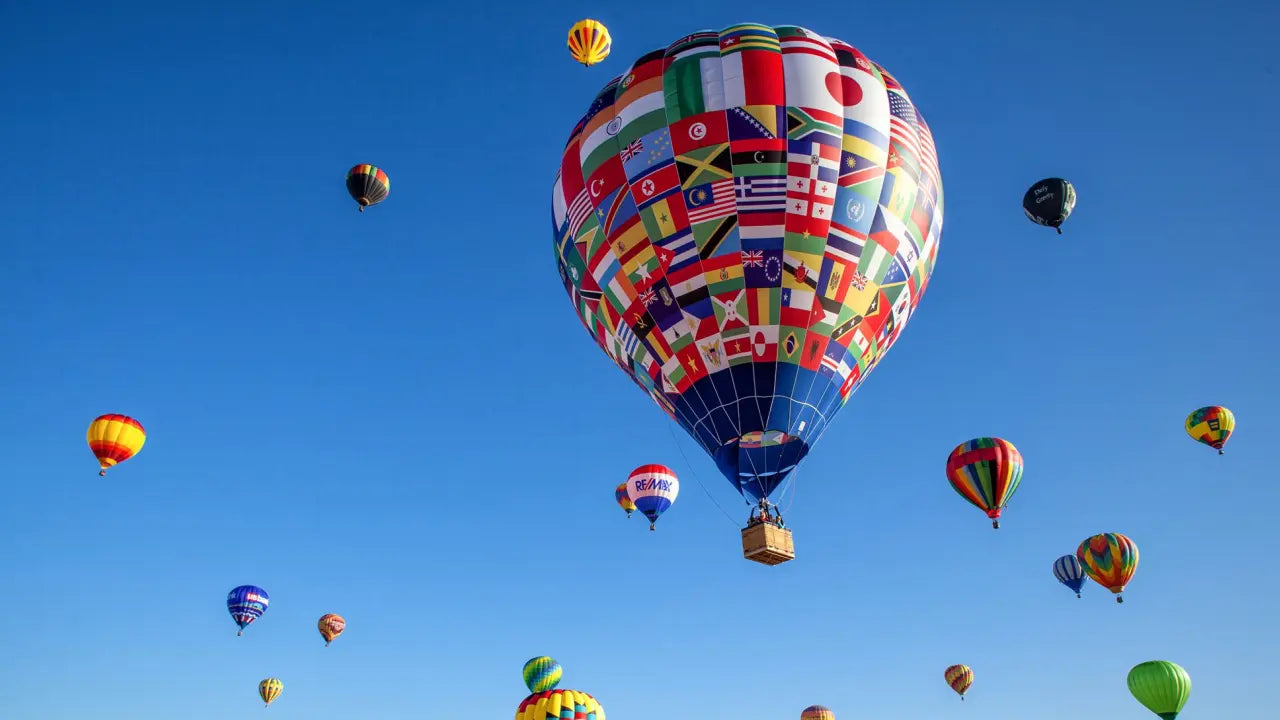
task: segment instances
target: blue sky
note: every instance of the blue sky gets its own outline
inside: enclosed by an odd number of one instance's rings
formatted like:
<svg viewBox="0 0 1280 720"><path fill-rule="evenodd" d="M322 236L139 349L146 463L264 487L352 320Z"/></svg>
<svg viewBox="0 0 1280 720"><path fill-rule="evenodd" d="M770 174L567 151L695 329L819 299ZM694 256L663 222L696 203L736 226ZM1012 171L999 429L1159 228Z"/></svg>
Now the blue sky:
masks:
<svg viewBox="0 0 1280 720"><path fill-rule="evenodd" d="M843 718L1151 718L1125 689L1127 669L1146 659L1171 659L1189 670L1195 687L1183 717L1272 717L1276 523L1275 247L1272 226L1276 62L1268 51L1279 12L1139 1L1117 8L1061 3L777 4L655 1L629 4L232 3L6 4L0 16L0 93L8 170L0 181L0 231L6 261L0 291L0 419L7 478L0 516L1 706L11 718L221 718L255 711L260 678L285 681L272 718L503 717L522 699L521 663L544 652L564 663L564 685L594 693L614 720L653 716L782 719L822 702ZM592 345L563 295L550 251L550 189L564 140L596 91L641 54L689 32L744 21L799 24L853 43L901 80L935 131L948 210L936 274L909 328L802 466L788 515L799 559L772 569L742 560L737 529L747 510L709 460ZM1026 457L1027 472L998 532L947 486L942 467L954 444L987 433L1011 439ZM1093 583L1080 601L1050 576L1051 561L1097 531L1124 531L1140 545L1142 563L1121 607ZM632 467L669 463L683 478L681 497L652 534L613 505L612 491ZM138 416L149 432L145 450L101 480L83 438L88 421L104 411ZM1028 184L1054 174L1074 181L1080 201L1062 236L1027 222L1018 205ZM1184 436L1182 418L1204 403L1230 406L1240 425L1223 458ZM563 44L568 25L591 14L614 30L613 56L590 70L572 63ZM357 161L382 165L393 179L388 201L360 215L344 192L342 174ZM269 612L238 639L223 597L244 582L271 592ZM944 667L967 662L977 675L964 706L941 680ZM348 632L325 649L314 623L326 611L345 615Z"/></svg>

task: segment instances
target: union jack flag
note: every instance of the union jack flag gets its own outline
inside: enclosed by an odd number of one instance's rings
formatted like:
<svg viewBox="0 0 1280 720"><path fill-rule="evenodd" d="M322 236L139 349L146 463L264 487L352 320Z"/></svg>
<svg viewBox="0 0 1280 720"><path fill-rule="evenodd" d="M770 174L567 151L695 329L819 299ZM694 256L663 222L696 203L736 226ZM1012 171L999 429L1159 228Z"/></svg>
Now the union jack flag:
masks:
<svg viewBox="0 0 1280 720"><path fill-rule="evenodd" d="M742 263L744 267L763 267L764 263L764 254L762 250L745 250L741 252Z"/></svg>
<svg viewBox="0 0 1280 720"><path fill-rule="evenodd" d="M657 298L654 290L648 289L639 294L639 299L647 306L653 304Z"/></svg>
<svg viewBox="0 0 1280 720"><path fill-rule="evenodd" d="M625 162L629 161L637 155L643 148L642 139L636 139L627 145L620 154L621 160Z"/></svg>

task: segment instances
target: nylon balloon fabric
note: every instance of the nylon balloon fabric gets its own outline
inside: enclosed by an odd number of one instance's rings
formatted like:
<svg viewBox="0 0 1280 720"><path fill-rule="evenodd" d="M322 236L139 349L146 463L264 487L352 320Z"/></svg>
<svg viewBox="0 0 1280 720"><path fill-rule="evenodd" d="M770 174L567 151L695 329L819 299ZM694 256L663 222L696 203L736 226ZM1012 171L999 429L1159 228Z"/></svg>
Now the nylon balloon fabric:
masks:
<svg viewBox="0 0 1280 720"><path fill-rule="evenodd" d="M999 528L998 520L1004 508L1020 484L1024 468L1024 462L1020 453L1012 443L997 437L981 437L964 442L957 446L948 457L946 468L947 477L953 488L963 498L986 513L993 521L993 527Z"/></svg>
<svg viewBox="0 0 1280 720"><path fill-rule="evenodd" d="M569 30L567 41L567 45L574 60L588 67L602 61L609 55L611 48L611 36L606 26L598 21L588 18L575 23Z"/></svg>
<svg viewBox="0 0 1280 720"><path fill-rule="evenodd" d="M1081 564L1075 555L1065 555L1058 558L1053 565L1053 574L1058 581L1076 593L1079 598L1086 578L1085 572Z"/></svg>
<svg viewBox="0 0 1280 720"><path fill-rule="evenodd" d="M558 689L529 695L519 705L515 715L515 720L606 720L605 711L590 694L574 690Z"/></svg>
<svg viewBox="0 0 1280 720"><path fill-rule="evenodd" d="M966 665L958 664L948 667L944 672L944 679L950 687L964 699L964 695L972 684L974 679L974 674L971 668Z"/></svg>
<svg viewBox="0 0 1280 720"><path fill-rule="evenodd" d="M547 656L540 656L531 659L526 662L522 670L523 679L530 692L537 693L549 691L555 688L560 681L563 673L562 666L552 658Z"/></svg>
<svg viewBox="0 0 1280 720"><path fill-rule="evenodd" d="M346 177L346 186L351 197L357 201L361 212L367 207L382 202L389 194L389 178L384 170L370 164L357 164L350 169Z"/></svg>
<svg viewBox="0 0 1280 720"><path fill-rule="evenodd" d="M641 57L599 93L570 135L552 193L553 236L559 273L575 312L599 347L706 451L737 490L752 501L768 497L807 454L845 402L899 338L927 285L938 253L943 215L942 184L931 131L899 82L851 45L799 27L744 24L691 34Z"/></svg>
<svg viewBox="0 0 1280 720"><path fill-rule="evenodd" d="M1227 408L1219 406L1206 406L1198 409L1189 414L1185 421L1185 430L1191 438L1218 450L1220 454L1224 454L1223 448L1234 430L1235 424L1233 413Z"/></svg>
<svg viewBox="0 0 1280 720"><path fill-rule="evenodd" d="M283 689L283 685L282 681L276 678L268 678L261 681L259 685L259 695L267 707L280 696Z"/></svg>
<svg viewBox="0 0 1280 720"><path fill-rule="evenodd" d="M263 615L269 604L269 594L262 588L251 585L243 585L233 589L228 593L227 602L228 611L240 629L236 635L241 636L245 628Z"/></svg>
<svg viewBox="0 0 1280 720"><path fill-rule="evenodd" d="M1167 661L1146 661L1133 667L1127 677L1127 685L1132 695L1143 705L1164 720L1175 720L1187 702L1191 689L1191 681L1188 673L1180 665Z"/></svg>
<svg viewBox="0 0 1280 720"><path fill-rule="evenodd" d="M835 720L835 715L830 709L820 705L814 705L806 708L801 712L801 720Z"/></svg>
<svg viewBox="0 0 1280 720"><path fill-rule="evenodd" d="M120 414L111 413L99 416L92 421L87 431L86 439L91 450L100 464L100 476L105 476L108 469L131 458L141 450L146 441L146 433L140 422L133 418Z"/></svg>
<svg viewBox="0 0 1280 720"><path fill-rule="evenodd" d="M1115 594L1118 602L1124 602L1121 594L1134 575L1139 561L1139 552L1135 543L1125 535L1118 533L1103 533L1086 538L1078 547L1075 555L1090 578Z"/></svg>
<svg viewBox="0 0 1280 720"><path fill-rule="evenodd" d="M342 616L330 613L322 616L317 623L317 627L327 646L345 630L346 622Z"/></svg>

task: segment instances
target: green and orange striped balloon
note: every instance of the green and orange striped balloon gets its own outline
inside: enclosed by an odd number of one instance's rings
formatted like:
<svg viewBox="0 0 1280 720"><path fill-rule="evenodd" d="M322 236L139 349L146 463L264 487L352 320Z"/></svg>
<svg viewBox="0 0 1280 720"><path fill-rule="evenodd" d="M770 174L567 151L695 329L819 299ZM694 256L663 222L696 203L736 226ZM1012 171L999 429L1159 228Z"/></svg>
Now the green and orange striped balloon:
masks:
<svg viewBox="0 0 1280 720"><path fill-rule="evenodd" d="M389 178L384 170L370 164L358 164L350 169L346 177L346 186L350 196L358 202L361 213L367 207L383 201L389 194Z"/></svg>
<svg viewBox="0 0 1280 720"><path fill-rule="evenodd" d="M107 469L136 455L142 448L146 439L146 433L140 422L133 418L120 414L103 414L93 420L87 431L87 443L100 464L100 476L105 476Z"/></svg>
<svg viewBox="0 0 1280 720"><path fill-rule="evenodd" d="M1012 443L997 437L980 437L962 443L953 450L947 459L946 474L952 486L960 496L983 511L992 519L993 528L1000 528L999 519L1004 508L1020 484L1023 474L1024 464L1022 456Z"/></svg>
<svg viewBox="0 0 1280 720"><path fill-rule="evenodd" d="M1135 543L1125 535L1118 533L1101 533L1088 538L1081 543L1076 552L1076 556L1090 578L1115 594L1117 603L1123 603L1122 593L1133 576L1139 563L1139 552Z"/></svg>

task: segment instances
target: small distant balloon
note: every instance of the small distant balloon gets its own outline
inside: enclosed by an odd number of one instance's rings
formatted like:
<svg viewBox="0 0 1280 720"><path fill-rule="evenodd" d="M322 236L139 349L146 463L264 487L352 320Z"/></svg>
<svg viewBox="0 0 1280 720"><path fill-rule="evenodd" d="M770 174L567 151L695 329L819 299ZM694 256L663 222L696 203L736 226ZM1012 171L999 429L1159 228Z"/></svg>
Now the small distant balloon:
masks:
<svg viewBox="0 0 1280 720"><path fill-rule="evenodd" d="M1058 581L1076 593L1078 598L1081 597L1081 591L1086 579L1085 571L1075 555L1065 555L1058 558L1053 565L1053 574Z"/></svg>
<svg viewBox="0 0 1280 720"><path fill-rule="evenodd" d="M963 701L965 694L973 682L974 674L971 668L966 665L958 664L948 667L944 672L944 678L949 686L960 695Z"/></svg>
<svg viewBox="0 0 1280 720"><path fill-rule="evenodd" d="M588 18L575 23L569 31L567 45L574 60L588 67L602 61L609 55L611 48L611 36L605 25L593 19Z"/></svg>
<svg viewBox="0 0 1280 720"><path fill-rule="evenodd" d="M384 170L370 164L357 164L350 169L346 178L346 187L352 198L357 201L361 213L366 207L380 203L389 195L389 178Z"/></svg>
<svg viewBox="0 0 1280 720"><path fill-rule="evenodd" d="M647 464L636 468L629 477L627 484L627 492L630 500L651 522L650 530L654 530L658 517L672 506L678 495L679 483L675 473L668 467L656 464Z"/></svg>
<svg viewBox="0 0 1280 720"><path fill-rule="evenodd" d="M636 510L636 505L632 503L627 493L627 482L623 482L616 487L615 492L615 499L618 505L625 511L628 518L631 516L632 512Z"/></svg>
<svg viewBox="0 0 1280 720"><path fill-rule="evenodd" d="M263 588L251 585L242 585L231 590L227 597L227 610L240 629L236 636L242 636L245 628L263 615L269 604L269 595Z"/></svg>
<svg viewBox="0 0 1280 720"><path fill-rule="evenodd" d="M524 682L531 693L538 693L552 690L559 684L563 671L561 665L549 656L539 656L526 661L522 671Z"/></svg>
<svg viewBox="0 0 1280 720"><path fill-rule="evenodd" d="M282 694L283 687L282 681L277 678L268 678L261 681L259 685L259 695L267 707Z"/></svg>
<svg viewBox="0 0 1280 720"><path fill-rule="evenodd" d="M1185 428L1188 435L1195 440L1218 450L1218 454L1224 454L1223 448L1234 430L1235 424L1234 416L1230 410L1221 406L1205 406L1194 411L1186 418Z"/></svg>
<svg viewBox="0 0 1280 720"><path fill-rule="evenodd" d="M1079 546L1075 554L1089 577L1115 594L1117 603L1123 603L1122 593L1136 571L1139 560L1139 553L1136 544L1128 537L1119 533L1102 533L1087 538Z"/></svg>
<svg viewBox="0 0 1280 720"><path fill-rule="evenodd" d="M1188 673L1180 665L1167 661L1145 661L1133 667L1127 677L1128 688L1133 696L1143 705L1164 720L1175 720L1187 702L1191 689L1191 681Z"/></svg>
<svg viewBox="0 0 1280 720"><path fill-rule="evenodd" d="M1071 214L1076 203L1076 194L1071 182L1061 178L1047 178L1038 182L1028 189L1024 196L1023 203L1024 212L1030 220L1040 225L1056 228L1058 235L1062 233L1060 226L1066 221Z"/></svg>
<svg viewBox="0 0 1280 720"><path fill-rule="evenodd" d="M1003 510L1020 484L1024 467L1023 457L1012 443L997 437L980 437L961 443L949 455L946 467L946 474L953 488L963 498L986 513L992 521L993 528L1000 528L999 519Z"/></svg>
<svg viewBox="0 0 1280 720"><path fill-rule="evenodd" d="M835 720L834 712L824 706L818 705L813 705L806 708L802 711L800 716L801 720Z"/></svg>
<svg viewBox="0 0 1280 720"><path fill-rule="evenodd" d="M345 628L346 622L344 618L337 614L330 613L322 616L318 621L318 629L324 640L326 647L336 638L342 634Z"/></svg>
<svg viewBox="0 0 1280 720"><path fill-rule="evenodd" d="M86 434L88 445L100 464L100 476L106 476L107 469L136 455L142 448L146 439L146 433L140 422L133 418L120 414L105 414L93 419Z"/></svg>

